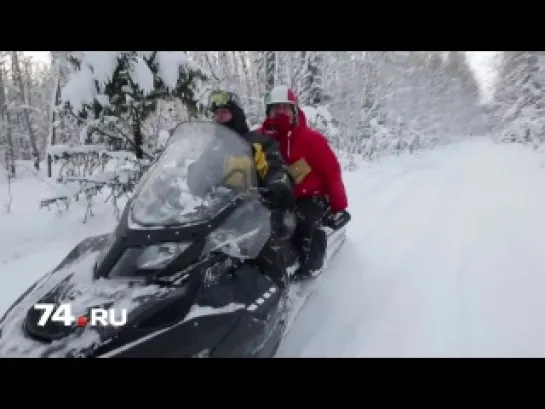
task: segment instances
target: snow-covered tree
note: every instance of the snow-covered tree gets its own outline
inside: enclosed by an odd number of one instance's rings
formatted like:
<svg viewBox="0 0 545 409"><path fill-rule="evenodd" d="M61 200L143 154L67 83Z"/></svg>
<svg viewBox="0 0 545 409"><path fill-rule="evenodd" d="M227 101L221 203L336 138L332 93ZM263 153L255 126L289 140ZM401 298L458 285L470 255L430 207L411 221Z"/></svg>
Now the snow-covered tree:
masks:
<svg viewBox="0 0 545 409"><path fill-rule="evenodd" d="M22 53L0 52L1 89L0 100L0 159L5 169L18 160L39 159L50 158L47 176L62 176L62 180L78 178L89 186L93 177L100 179L103 187L106 173L128 161L142 170L143 157L153 161L168 137L168 131L181 121L208 117L204 103L211 89L223 89L239 93L251 127L261 124L265 114L263 99L266 90L276 85L288 85L296 92L310 125L322 131L343 160L348 160L352 169L360 158L372 160L385 154L411 152L469 134L491 132L498 122L493 115L505 115L514 97L520 109L516 120L506 119L504 124L513 124L539 136L540 105L525 102L510 91L483 107L475 80L463 54L459 52L383 52L293 51L105 52L59 51L51 52L51 65L39 66ZM530 126L526 118L536 118Z"/></svg>
<svg viewBox="0 0 545 409"><path fill-rule="evenodd" d="M200 101L201 86L206 77L205 72L182 52L133 51L111 52L70 52L62 56L74 66L66 82L61 88L59 102L63 109L59 114L60 120L70 118L79 128L80 139L79 144L49 146L48 153L60 166L59 181L80 185L72 196L76 197L83 193L91 203L93 196L107 188L118 213L116 202L121 195L130 193L145 170L156 158L160 152L159 137L165 134L162 130L149 125L149 119L161 120L165 108L178 110L174 117L188 119L204 114L205 108ZM43 203L48 204L56 200L69 200L65 195L55 195Z"/></svg>
<svg viewBox="0 0 545 409"><path fill-rule="evenodd" d="M158 101L176 98L183 103L189 117L196 117L201 110L197 98L200 81L205 79L203 71L189 61L184 52L138 52L134 51L122 52L108 51L110 52L86 52L80 56L72 54L71 59L77 69L63 88L61 101L66 103L68 109L87 122L86 142L99 141L117 142L119 148L126 143L132 146L137 158L144 158L144 146L143 124L150 115L156 111Z"/></svg>
<svg viewBox="0 0 545 409"><path fill-rule="evenodd" d="M0 150L11 153L3 158L8 167L8 155L13 161L18 159L33 160L33 165L37 170L46 148L48 122L48 100L51 89L51 72L49 67L34 62L20 52L0 52L0 71L2 71L2 84L1 97L3 101L1 108L0 127L3 131L0 135Z"/></svg>
<svg viewBox="0 0 545 409"><path fill-rule="evenodd" d="M494 109L496 117L496 128L501 134L500 138L507 141L530 142L536 147L542 143L545 135L545 52L522 52L504 52L499 78L494 98Z"/></svg>

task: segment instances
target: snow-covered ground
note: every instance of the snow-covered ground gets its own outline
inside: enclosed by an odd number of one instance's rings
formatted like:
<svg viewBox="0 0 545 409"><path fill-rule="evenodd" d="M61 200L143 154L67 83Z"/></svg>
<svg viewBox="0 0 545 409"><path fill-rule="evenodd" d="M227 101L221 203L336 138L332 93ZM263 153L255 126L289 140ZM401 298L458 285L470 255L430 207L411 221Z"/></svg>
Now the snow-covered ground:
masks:
<svg viewBox="0 0 545 409"><path fill-rule="evenodd" d="M319 287L303 308L279 352L279 356L360 357L528 357L545 356L545 181L545 170L542 157L519 145L495 145L487 140L477 140L443 148L427 155L420 161L404 165L389 163L369 171L346 175L354 219L349 228L347 241L332 263L331 269L321 277Z"/></svg>
<svg viewBox="0 0 545 409"><path fill-rule="evenodd" d="M318 279L317 288L302 310L281 347L279 356L326 357L407 356L545 356L545 170L543 157L520 145L496 145L489 140L479 138L416 155L387 158L345 175L353 218L348 230L348 238L326 272ZM40 198L46 195L48 182L28 171L12 184L12 212L0 215L0 311L4 311L29 284L56 264L83 237L112 230L115 220L111 205L95 206L95 216L82 225L84 207L63 215L37 209ZM0 206L7 202L7 187L0 184Z"/></svg>

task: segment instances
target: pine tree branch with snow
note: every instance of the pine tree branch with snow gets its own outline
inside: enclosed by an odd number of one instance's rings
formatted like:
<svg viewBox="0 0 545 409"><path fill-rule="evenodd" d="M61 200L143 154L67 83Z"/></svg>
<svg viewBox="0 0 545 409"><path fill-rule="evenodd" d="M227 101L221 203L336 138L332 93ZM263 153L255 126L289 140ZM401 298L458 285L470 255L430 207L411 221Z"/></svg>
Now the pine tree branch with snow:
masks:
<svg viewBox="0 0 545 409"><path fill-rule="evenodd" d="M62 88L60 102L64 110L61 116L70 117L80 125L80 145L50 147L50 155L57 161L62 160L60 171L65 173L57 177L60 181L78 182L81 186L74 196L84 192L90 201L92 194L98 194L106 186L110 191L108 198L112 199L118 213L116 202L120 193L130 192L149 165L155 160L157 152L146 148L152 144L153 135L145 135L146 121L155 112L161 101L175 100L180 101L189 118L196 118L204 112L204 108L197 98L202 81L206 80L205 73L182 52L163 52L157 51L143 52L130 51L126 52L73 52L67 56L75 70ZM134 153L133 168L128 178L119 179L119 170L105 169L119 151L127 156L130 152ZM80 171L75 170L79 165Z"/></svg>

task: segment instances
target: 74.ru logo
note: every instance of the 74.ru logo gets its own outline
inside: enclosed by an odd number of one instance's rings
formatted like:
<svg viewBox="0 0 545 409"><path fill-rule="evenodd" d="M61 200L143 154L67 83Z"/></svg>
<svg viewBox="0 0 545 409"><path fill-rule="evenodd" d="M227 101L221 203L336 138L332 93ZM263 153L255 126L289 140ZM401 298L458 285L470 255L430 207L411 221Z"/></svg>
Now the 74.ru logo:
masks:
<svg viewBox="0 0 545 409"><path fill-rule="evenodd" d="M127 309L115 309L91 308L88 315L77 316L73 315L71 305L67 303L60 304L57 308L55 304L49 303L40 303L34 305L34 309L43 311L37 324L42 327L49 321L62 323L66 326L72 326L76 323L78 327L84 327L88 325L95 326L112 326L117 327L125 325L127 322L128 313Z"/></svg>

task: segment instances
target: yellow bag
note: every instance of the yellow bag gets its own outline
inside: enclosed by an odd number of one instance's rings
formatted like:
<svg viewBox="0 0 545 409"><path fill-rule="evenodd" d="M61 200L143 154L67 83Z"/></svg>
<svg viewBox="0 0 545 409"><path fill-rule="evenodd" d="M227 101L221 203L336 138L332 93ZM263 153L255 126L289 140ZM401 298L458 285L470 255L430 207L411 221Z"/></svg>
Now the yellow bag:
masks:
<svg viewBox="0 0 545 409"><path fill-rule="evenodd" d="M262 148L262 145L258 143L253 144L255 150L254 161L255 161L256 169L260 177L263 179L265 178L269 170L269 166Z"/></svg>
<svg viewBox="0 0 545 409"><path fill-rule="evenodd" d="M305 159L303 157L289 166L289 170L294 179L296 184L301 183L311 171L312 169Z"/></svg>

